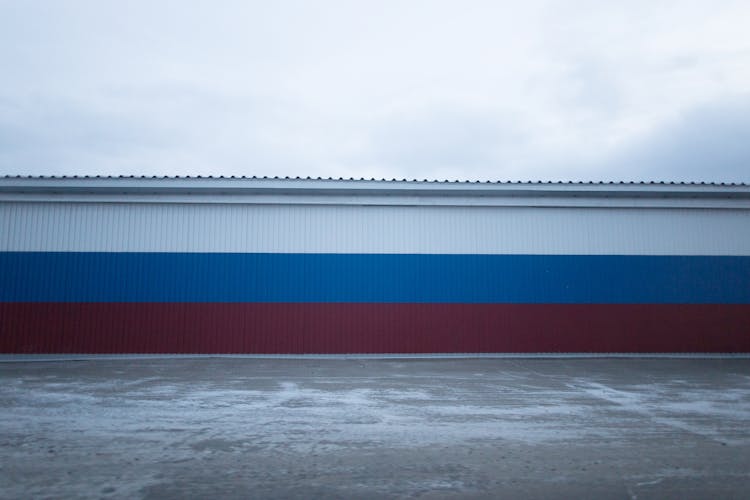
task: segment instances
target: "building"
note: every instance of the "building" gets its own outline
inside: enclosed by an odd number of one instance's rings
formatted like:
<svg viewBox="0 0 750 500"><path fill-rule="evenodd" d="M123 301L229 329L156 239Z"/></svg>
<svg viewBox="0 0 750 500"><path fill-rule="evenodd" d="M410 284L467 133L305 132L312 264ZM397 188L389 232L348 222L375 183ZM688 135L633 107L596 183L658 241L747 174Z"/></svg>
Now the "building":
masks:
<svg viewBox="0 0 750 500"><path fill-rule="evenodd" d="M492 183L278 178L8 177L0 178L0 353L323 353L750 352L750 186L731 184L599 183Z"/></svg>

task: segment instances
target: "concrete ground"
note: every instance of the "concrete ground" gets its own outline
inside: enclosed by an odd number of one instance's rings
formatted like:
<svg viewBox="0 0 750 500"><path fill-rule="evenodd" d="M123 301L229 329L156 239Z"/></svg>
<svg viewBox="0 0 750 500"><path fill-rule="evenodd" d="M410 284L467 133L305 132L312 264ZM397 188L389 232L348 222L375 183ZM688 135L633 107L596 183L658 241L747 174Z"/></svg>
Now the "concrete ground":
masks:
<svg viewBox="0 0 750 500"><path fill-rule="evenodd" d="M175 359L0 363L0 498L306 498L451 497L562 498L747 498L750 482L750 359L491 359L371 360L183 358Z"/></svg>

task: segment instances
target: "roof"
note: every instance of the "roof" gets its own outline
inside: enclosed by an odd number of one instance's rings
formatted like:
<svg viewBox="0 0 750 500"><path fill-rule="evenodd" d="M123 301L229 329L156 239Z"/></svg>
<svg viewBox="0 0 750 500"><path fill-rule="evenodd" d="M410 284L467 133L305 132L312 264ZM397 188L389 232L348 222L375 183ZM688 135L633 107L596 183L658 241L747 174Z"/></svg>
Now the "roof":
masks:
<svg viewBox="0 0 750 500"><path fill-rule="evenodd" d="M53 180L70 180L75 179L84 180L103 179L107 180L126 179L153 180L190 180L201 179L224 180L232 179L245 180L285 180L290 181L307 180L359 182L363 181L374 182L398 182L444 184L489 184L502 185L525 184L554 185L566 184L585 185L669 185L692 186L750 186L750 184L729 182L687 182L665 181L545 181L541 180L531 181L468 180L412 179L400 178L402 179L339 177L266 176L212 176L181 176L115 175L63 175L59 176L9 175L3 175L0 179Z"/></svg>
<svg viewBox="0 0 750 500"><path fill-rule="evenodd" d="M471 181L344 178L225 176L4 176L0 178L0 201L64 201L250 203L305 203L401 205L436 205L609 206L670 206L750 208L750 185L742 183L658 182Z"/></svg>

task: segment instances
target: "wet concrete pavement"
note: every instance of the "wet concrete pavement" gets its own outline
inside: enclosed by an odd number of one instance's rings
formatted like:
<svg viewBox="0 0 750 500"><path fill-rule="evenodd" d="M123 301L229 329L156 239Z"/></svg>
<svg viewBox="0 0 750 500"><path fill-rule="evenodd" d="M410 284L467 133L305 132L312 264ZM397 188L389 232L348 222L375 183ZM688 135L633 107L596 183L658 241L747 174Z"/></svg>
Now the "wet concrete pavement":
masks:
<svg viewBox="0 0 750 500"><path fill-rule="evenodd" d="M451 359L423 360L252 359L204 358L0 363L0 498L369 498L392 497L439 498L463 497L490 498L745 498L750 484L750 359Z"/></svg>

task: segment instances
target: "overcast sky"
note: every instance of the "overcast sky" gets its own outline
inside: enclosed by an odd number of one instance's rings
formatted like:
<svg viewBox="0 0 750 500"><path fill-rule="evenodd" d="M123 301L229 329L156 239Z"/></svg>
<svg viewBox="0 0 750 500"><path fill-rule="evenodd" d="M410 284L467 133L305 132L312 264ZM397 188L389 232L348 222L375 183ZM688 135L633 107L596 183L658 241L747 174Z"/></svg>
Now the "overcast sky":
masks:
<svg viewBox="0 0 750 500"><path fill-rule="evenodd" d="M503 180L648 180L750 182L750 1L660 1L408 1L157 1L0 0L0 174L270 175Z"/></svg>

